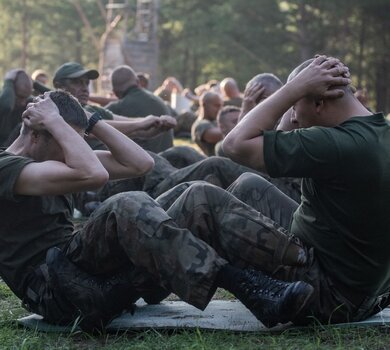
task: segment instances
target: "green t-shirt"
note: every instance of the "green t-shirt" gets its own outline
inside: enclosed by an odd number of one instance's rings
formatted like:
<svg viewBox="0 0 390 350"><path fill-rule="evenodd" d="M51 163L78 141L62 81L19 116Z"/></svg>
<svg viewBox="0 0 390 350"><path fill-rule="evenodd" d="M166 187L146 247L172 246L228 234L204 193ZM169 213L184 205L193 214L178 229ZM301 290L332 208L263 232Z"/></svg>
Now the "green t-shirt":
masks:
<svg viewBox="0 0 390 350"><path fill-rule="evenodd" d="M316 255L321 265L330 277L370 295L374 296L390 290L390 217L389 213L390 203L390 128L381 113L363 117L353 117L334 128L317 127L295 130L290 132L268 131L264 133L264 156L267 169L270 175L274 177L288 176L304 178L302 184L302 201L294 216L290 231L316 250Z"/></svg>
<svg viewBox="0 0 390 350"><path fill-rule="evenodd" d="M23 168L34 160L18 156L0 150L0 216L1 228L0 251L0 275L10 288L19 298L23 298L25 292L28 274L32 269L45 261L46 251L53 246L63 247L72 235L73 225L70 220L73 209L72 201L70 196L26 196L14 195L13 190L16 181Z"/></svg>
<svg viewBox="0 0 390 350"><path fill-rule="evenodd" d="M198 118L192 125L191 131L191 135L192 141L196 143L198 145L205 155L210 156L216 155L215 154L215 149L214 151L215 144L212 144L207 142L203 140L203 136L204 132L210 129L217 127L216 121L212 121L205 119L200 119Z"/></svg>
<svg viewBox="0 0 390 350"><path fill-rule="evenodd" d="M170 111L162 99L154 95L149 91L140 88L136 86L131 86L120 100L110 103L106 108L116 114L129 117L145 117L149 115L161 116L162 115L169 115ZM157 153L161 152L173 146L173 130L168 130L151 139L134 139L140 146L147 150Z"/></svg>
<svg viewBox="0 0 390 350"><path fill-rule="evenodd" d="M223 104L225 105L223 106L235 106L241 108L241 107L243 100L241 97L237 97L227 100L225 100Z"/></svg>

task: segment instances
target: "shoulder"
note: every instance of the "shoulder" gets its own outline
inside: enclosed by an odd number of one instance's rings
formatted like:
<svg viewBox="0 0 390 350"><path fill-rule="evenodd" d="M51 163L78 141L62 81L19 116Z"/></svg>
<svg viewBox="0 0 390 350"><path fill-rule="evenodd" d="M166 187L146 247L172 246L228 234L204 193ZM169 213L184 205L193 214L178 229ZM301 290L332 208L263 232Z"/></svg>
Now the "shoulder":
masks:
<svg viewBox="0 0 390 350"><path fill-rule="evenodd" d="M0 197L13 200L14 196L13 190L16 182L25 166L35 161L31 159L26 157L19 156L9 153L5 151L0 151L0 176L1 180L0 191Z"/></svg>
<svg viewBox="0 0 390 350"><path fill-rule="evenodd" d="M194 137L201 137L202 134L207 130L215 127L215 123L214 125L213 122L210 121L205 119L197 119L193 124L191 130Z"/></svg>
<svg viewBox="0 0 390 350"><path fill-rule="evenodd" d="M34 160L30 158L17 155L8 152L4 149L0 150L0 169L6 167L11 167L18 164L27 164L33 162L34 162Z"/></svg>

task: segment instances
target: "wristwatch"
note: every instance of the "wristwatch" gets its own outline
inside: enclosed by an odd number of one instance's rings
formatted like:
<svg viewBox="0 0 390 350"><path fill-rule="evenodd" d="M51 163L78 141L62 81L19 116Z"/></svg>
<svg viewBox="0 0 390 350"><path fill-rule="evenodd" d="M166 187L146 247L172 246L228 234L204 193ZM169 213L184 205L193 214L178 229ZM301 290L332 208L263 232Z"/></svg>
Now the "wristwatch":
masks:
<svg viewBox="0 0 390 350"><path fill-rule="evenodd" d="M92 130L97 122L103 119L98 112L94 112L91 116L88 121L88 125L85 131L85 134L88 135Z"/></svg>

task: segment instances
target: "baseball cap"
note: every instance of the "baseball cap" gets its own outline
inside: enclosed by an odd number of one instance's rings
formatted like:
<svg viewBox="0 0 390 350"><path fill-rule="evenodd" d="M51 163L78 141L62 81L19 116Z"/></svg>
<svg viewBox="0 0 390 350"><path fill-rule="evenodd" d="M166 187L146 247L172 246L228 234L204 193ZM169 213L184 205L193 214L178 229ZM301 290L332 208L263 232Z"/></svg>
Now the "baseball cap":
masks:
<svg viewBox="0 0 390 350"><path fill-rule="evenodd" d="M80 63L74 62L67 62L59 67L56 71L54 75L53 82L58 81L64 79L74 78L78 78L82 76L86 76L88 79L93 80L98 79L99 75L98 71L93 69L85 69Z"/></svg>

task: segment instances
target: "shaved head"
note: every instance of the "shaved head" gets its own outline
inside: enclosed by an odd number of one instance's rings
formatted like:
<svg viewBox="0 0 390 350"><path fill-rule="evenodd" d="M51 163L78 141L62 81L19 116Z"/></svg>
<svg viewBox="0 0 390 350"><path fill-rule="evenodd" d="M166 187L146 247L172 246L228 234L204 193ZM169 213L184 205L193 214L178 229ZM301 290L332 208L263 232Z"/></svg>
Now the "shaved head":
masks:
<svg viewBox="0 0 390 350"><path fill-rule="evenodd" d="M114 69L111 76L111 80L114 93L120 98L123 94L129 87L138 85L138 78L136 73L130 66L124 65L118 67Z"/></svg>
<svg viewBox="0 0 390 350"><path fill-rule="evenodd" d="M227 77L221 81L220 86L221 90L225 97L230 98L238 97L236 96L240 94L238 86L236 82L233 78L229 77Z"/></svg>
<svg viewBox="0 0 390 350"><path fill-rule="evenodd" d="M222 97L218 94L214 92L210 91L208 91L201 96L200 101L200 105L203 106L204 106L216 100L220 100L221 98Z"/></svg>
<svg viewBox="0 0 390 350"><path fill-rule="evenodd" d="M217 93L209 91L209 92L204 93L201 97L199 102L200 108L200 115L202 115L204 119L213 120L215 120L219 111L223 106L223 104L222 97Z"/></svg>
<svg viewBox="0 0 390 350"><path fill-rule="evenodd" d="M251 86L256 83L263 85L265 88L270 90L275 91L279 89L283 86L283 84L278 77L273 74L269 73L263 73L255 76L247 83L246 88L247 89Z"/></svg>
<svg viewBox="0 0 390 350"><path fill-rule="evenodd" d="M28 98L32 95L33 85L32 80L28 74L24 71L19 71L15 79L14 83L15 93L16 95L15 106L19 107L24 108L26 107Z"/></svg>

